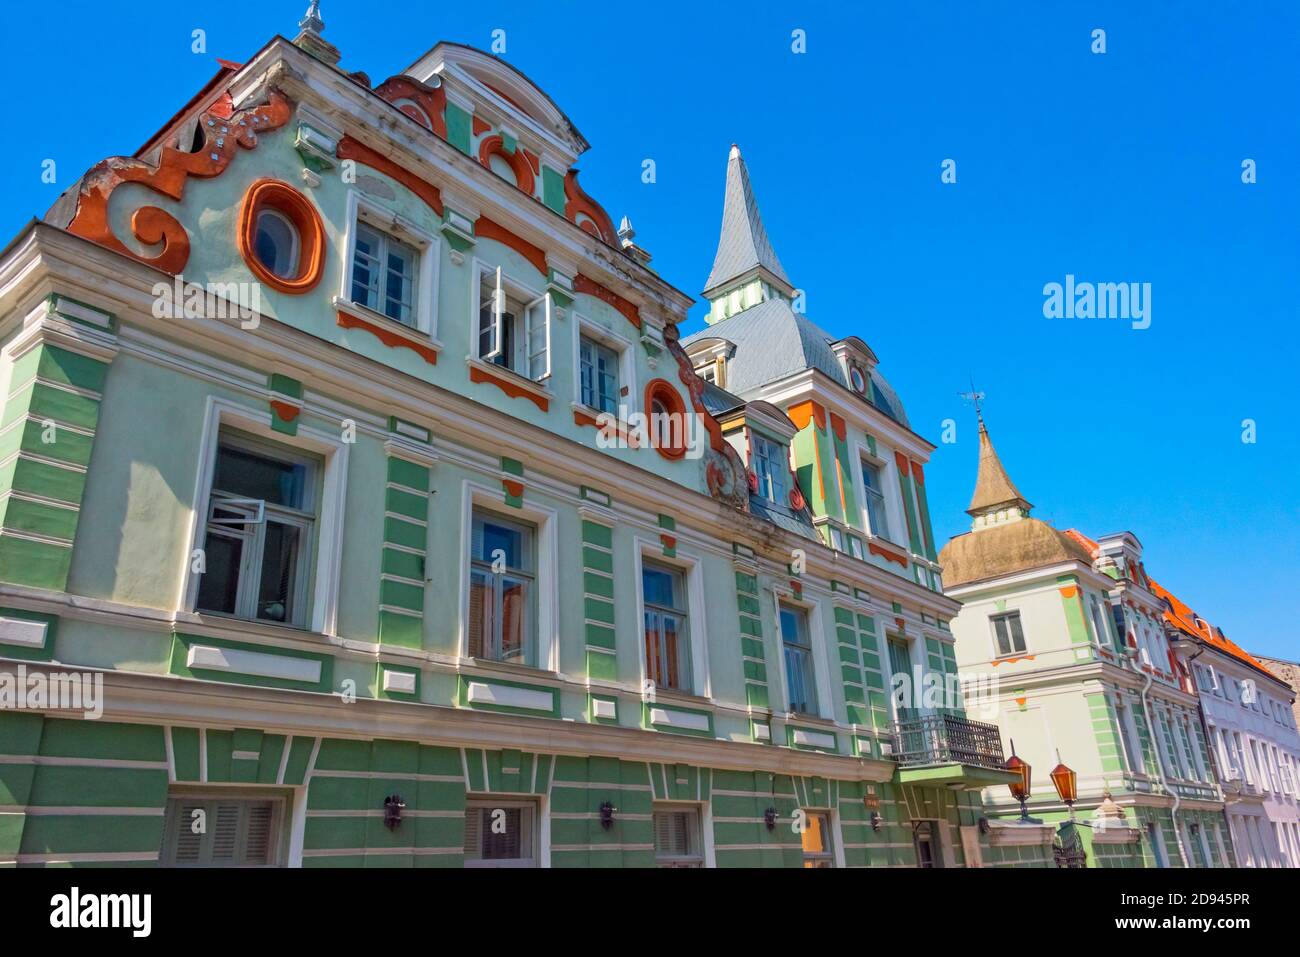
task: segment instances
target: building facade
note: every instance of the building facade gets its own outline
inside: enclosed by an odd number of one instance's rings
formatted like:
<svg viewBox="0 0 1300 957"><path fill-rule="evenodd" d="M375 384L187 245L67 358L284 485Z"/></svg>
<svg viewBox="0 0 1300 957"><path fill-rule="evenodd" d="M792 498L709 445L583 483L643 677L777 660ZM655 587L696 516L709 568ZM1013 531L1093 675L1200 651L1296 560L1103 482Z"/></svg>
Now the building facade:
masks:
<svg viewBox="0 0 1300 957"><path fill-rule="evenodd" d="M729 161L722 236L707 294L718 322L684 347L677 333L691 300L647 267L649 256L579 185L574 163L588 145L569 118L531 81L496 56L444 42L383 84L343 70L313 4L294 43L279 38L218 74L135 155L99 162L1 253L0 694L0 864L404 866L983 866L1050 864L1051 828L986 820L979 788L1007 782L997 735L951 706L893 700L891 677L943 678L957 669L948 622L959 606L943 593L923 488L930 443L915 435L861 340L832 341L791 309L795 296L766 238L738 150ZM771 320L792 336L789 367L765 367L761 340L741 334ZM87 681L79 712L65 697ZM979 732L981 748L952 746Z"/></svg>
<svg viewBox="0 0 1300 957"><path fill-rule="evenodd" d="M939 556L948 595L962 601L961 613L951 623L961 670L997 675L998 722L1006 749L1031 764L1032 778L1027 807L1031 816L1061 825L1060 841L1086 855L1087 866L1221 867L1234 864L1232 837L1223 817L1224 803L1185 658L1166 638L1163 599L1144 571L1140 541L1129 532L1092 540L1074 530L1062 531L1030 515L1032 507L1009 477L980 418L978 475L970 508L972 530L949 541ZM1078 802L1070 809L1059 798L1049 773L1061 763L1077 773ZM1019 815L1017 804L1004 787L984 792L990 814Z"/></svg>
<svg viewBox="0 0 1300 957"><path fill-rule="evenodd" d="M1153 582L1154 589L1165 601L1166 630L1172 643L1184 649L1199 695L1214 763L1225 794L1227 818L1241 867L1300 867L1300 795L1297 790L1300 743L1293 710L1295 692L1269 665L1245 652L1225 635L1222 629L1202 619L1191 607Z"/></svg>

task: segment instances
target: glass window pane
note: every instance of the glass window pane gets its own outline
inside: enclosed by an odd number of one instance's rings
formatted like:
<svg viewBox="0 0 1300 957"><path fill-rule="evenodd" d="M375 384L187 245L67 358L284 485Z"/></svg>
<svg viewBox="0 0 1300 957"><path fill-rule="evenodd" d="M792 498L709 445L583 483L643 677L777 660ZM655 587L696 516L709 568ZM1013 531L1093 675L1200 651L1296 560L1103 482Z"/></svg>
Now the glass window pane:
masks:
<svg viewBox="0 0 1300 957"><path fill-rule="evenodd" d="M505 577L502 582L502 628L500 660L525 663L528 656L525 645L527 633L528 595L527 581Z"/></svg>
<svg viewBox="0 0 1300 957"><path fill-rule="evenodd" d="M293 591L297 577L295 573L298 561L300 531L298 527L268 520L265 530L265 536L257 612L257 617L268 620L283 622L292 621L295 609Z"/></svg>
<svg viewBox="0 0 1300 957"><path fill-rule="evenodd" d="M234 496L265 500L269 503L297 509L304 508L308 469L304 464L280 461L259 453L223 444L219 449L213 483L213 487Z"/></svg>
<svg viewBox="0 0 1300 957"><path fill-rule="evenodd" d="M471 572L468 631L468 656L480 658L485 657L485 643L490 645L493 632L494 599L493 577L487 573L477 570Z"/></svg>
<svg viewBox="0 0 1300 957"><path fill-rule="evenodd" d="M239 572L243 549L243 539L214 534L210 530L205 543L205 571L200 580L197 604L199 609L233 614L236 608Z"/></svg>
<svg viewBox="0 0 1300 957"><path fill-rule="evenodd" d="M670 572L648 565L643 567L643 579L644 601L649 604L653 604L669 608L676 607L675 600L674 575Z"/></svg>

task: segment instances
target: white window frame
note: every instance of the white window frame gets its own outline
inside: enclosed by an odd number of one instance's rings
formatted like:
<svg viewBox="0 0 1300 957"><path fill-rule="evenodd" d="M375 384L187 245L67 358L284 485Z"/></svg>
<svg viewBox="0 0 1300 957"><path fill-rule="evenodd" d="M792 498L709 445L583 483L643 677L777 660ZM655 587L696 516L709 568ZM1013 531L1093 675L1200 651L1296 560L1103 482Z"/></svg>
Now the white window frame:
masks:
<svg viewBox="0 0 1300 957"><path fill-rule="evenodd" d="M879 444L875 455L864 443L854 441L854 453L858 466L853 472L852 480L860 511L859 520L868 539L878 539L911 552L908 541L898 541L896 537L900 535L906 538L907 521L901 510L901 492L898 480L896 464L888 457L882 457ZM881 492L884 504L887 534L881 535L871 530L867 507L865 483L861 473L861 465L865 461L880 470L882 485Z"/></svg>
<svg viewBox="0 0 1300 957"><path fill-rule="evenodd" d="M988 619L993 650L993 660L1027 654L1028 642L1025 633L1024 622L1019 608L991 612ZM1006 652L1001 651L998 640L997 629L997 620L1003 618L1010 619L1014 617L1019 624L1021 636L1024 648L1016 650L1012 644L1013 638L1009 623L1007 629L1009 644L1013 646Z"/></svg>
<svg viewBox="0 0 1300 957"><path fill-rule="evenodd" d="M162 843L159 849L159 866L166 868L223 867L215 864L179 864L165 860L166 853L175 851L169 826L173 822L169 812L172 801L203 803L229 801L269 801L276 805L272 823L271 862L264 864L237 864L224 866L236 869L278 869L301 866L301 840L303 817L300 812L305 808L305 788L265 787L254 784L228 785L179 785L173 781L167 792L164 803L164 829ZM213 823L209 816L208 831L212 830Z"/></svg>
<svg viewBox="0 0 1300 957"><path fill-rule="evenodd" d="M542 797L527 795L467 794L465 808L467 816L471 809L488 810L511 808L529 808L533 813L531 840L533 856L525 859L511 860L490 860L463 858L463 867L467 869L528 869L549 867L549 815Z"/></svg>
<svg viewBox="0 0 1300 957"><path fill-rule="evenodd" d="M831 860L832 869L842 869L846 866L839 815L833 809L818 807L802 809L808 817L815 815L824 817L826 822L826 839L830 841L831 846L829 854L825 852L816 856ZM808 860L808 853L802 849L802 834L801 839L801 853L804 860Z"/></svg>
<svg viewBox="0 0 1300 957"><path fill-rule="evenodd" d="M683 551L679 543L676 558L663 557L663 545L659 541L635 536L633 552L637 618L639 687L644 689L649 678L645 663L646 634L645 629L645 603L642 583L644 560L648 557L653 563L675 568L681 572L685 581L687 602L688 640L690 647L690 688L679 691L708 699L712 696L708 657L708 640L706 624L703 564L698 556ZM673 689L662 689L669 694L674 693Z"/></svg>
<svg viewBox="0 0 1300 957"><path fill-rule="evenodd" d="M618 358L619 370L619 407L626 407L629 415L637 411L636 353L631 340L601 325L583 314L572 312L574 317L572 338L573 368L573 402L579 407L594 413L600 411L582 402L580 347L582 338L586 337L615 352Z"/></svg>
<svg viewBox="0 0 1300 957"><path fill-rule="evenodd" d="M760 430L750 427L750 445L752 453L751 467L758 479L760 495L775 504L789 506L791 474L789 445L771 437ZM759 468L760 454L760 443L765 443L776 457L762 456L763 461L769 462L769 467L777 469L777 474L770 478L774 494L770 495L765 487L764 474Z"/></svg>
<svg viewBox="0 0 1300 957"><path fill-rule="evenodd" d="M502 491L467 480L462 483L461 508L461 531L458 558L460 565L460 592L458 654L463 660L469 661L469 601L473 512L475 508L496 514L507 520L524 521L535 526L536 569L534 582L536 589L536 663L532 666L495 662L490 665L553 672L559 671L559 618L557 516L556 510L525 501L518 509L504 504Z"/></svg>
<svg viewBox="0 0 1300 957"><path fill-rule="evenodd" d="M255 411L221 398L209 396L206 407L195 486L177 596L176 613L188 617L198 615L196 607L200 573L193 571L192 555L204 540L220 431L224 428L241 430L278 445L311 451L323 459L320 499L317 507L316 540L312 555L312 573L311 610L304 626L309 630L330 637L336 636L338 602L349 446L335 434L300 423L297 435L291 436L272 430L270 411ZM270 627L287 627L274 622L259 621L259 625Z"/></svg>
<svg viewBox="0 0 1300 957"><path fill-rule="evenodd" d="M778 662L784 676L787 672L785 663L786 647L792 643L786 642L784 632L780 619L781 613L785 607L802 614L806 635L809 663L813 670L811 677L811 688L804 691L811 691L816 697L813 703L816 707L810 712L793 712L788 677L784 683L786 710L790 714L819 716L822 712L818 676L820 672L816 658L812 613L806 606L784 599L778 599L777 607L778 629L777 633L782 651Z"/></svg>
<svg viewBox="0 0 1300 957"><path fill-rule="evenodd" d="M555 330L558 310L548 290L541 289L519 279L502 266L477 258L472 259L470 301L472 305L470 319L469 360L514 376L536 388L547 390L553 377L556 339ZM522 314L516 317L514 356L511 361L520 358L523 369L496 363L494 358L501 353L503 339L502 310L499 303L494 306L494 348L485 356L479 355L480 315L482 307L481 286L484 273L493 275L495 288L519 300L523 306ZM536 378L530 374L533 355L540 355L541 351L534 352L530 327L530 317L534 308L542 308L545 319L544 331L546 360L543 374Z"/></svg>
<svg viewBox="0 0 1300 957"><path fill-rule="evenodd" d="M713 837L713 826L710 802L671 801L656 801L652 802L651 820L652 834L652 851L656 867L660 867L658 853L653 849L654 813L659 812L668 813L693 810L697 812L700 846L700 868L710 869L717 867Z"/></svg>
<svg viewBox="0 0 1300 957"><path fill-rule="evenodd" d="M786 604L804 609L807 615L810 642L813 660L817 710L814 714L795 717L831 719L834 714L827 648L828 642L821 602L810 598L797 599L790 590L783 590L774 586L771 590L773 601L773 629L779 652L777 668L783 705L788 713L790 698L790 690L785 676L784 653L784 641L780 626L780 604Z"/></svg>
<svg viewBox="0 0 1300 957"><path fill-rule="evenodd" d="M537 532L531 523L521 521L496 510L471 508L471 541L472 546L475 515L482 516L485 522L495 521L500 527L513 528L526 537L530 554L527 558L531 568L506 567L506 575L499 575L491 572L493 585L492 610L493 634L483 634L481 641L483 653L474 660L537 667L526 662L529 652L537 653L535 636L536 628L536 613L534 609L537 599ZM507 575L515 580L524 582L527 586L525 606L524 641L523 649L525 661L508 661L502 657L496 657L491 653L504 651L504 601L502 580ZM491 561L481 558L476 559L471 555L469 559L471 564L470 583L472 588L474 572L485 573L482 567L475 568L475 563L491 566ZM495 634L499 627L503 631L500 636Z"/></svg>
<svg viewBox="0 0 1300 957"><path fill-rule="evenodd" d="M441 239L353 188L349 193L344 242L340 244L343 258L341 263L342 285L334 304L348 310L360 311L367 319L390 324L408 331L418 331L437 343L438 327L438 296L441 259ZM353 275L358 219L372 228L412 246L418 252L413 324L403 323L352 299Z"/></svg>
<svg viewBox="0 0 1300 957"><path fill-rule="evenodd" d="M239 568L235 572L237 588L236 607L231 613L197 607L197 594L195 613L222 615L249 622L260 622L304 628L309 612L307 604L311 575L311 557L315 547L315 530L318 518L317 485L320 470L316 460L303 455L298 448L256 439L250 440L239 434L226 431L218 436L217 459L222 446L269 459L277 459L306 468L302 507L294 508L251 499L214 495L215 489L209 488L209 512L218 507L233 512L245 512L244 520L217 519L209 515L203 526L203 547L209 552L208 543L213 535L212 526L228 526L233 533L217 536L228 539L238 537L241 541ZM289 620L281 622L257 616L257 608L265 557L266 528L272 518L280 525L296 529L299 533L297 565L291 603L294 613ZM236 526L252 527L242 533L234 531ZM200 575L199 594L203 584Z"/></svg>

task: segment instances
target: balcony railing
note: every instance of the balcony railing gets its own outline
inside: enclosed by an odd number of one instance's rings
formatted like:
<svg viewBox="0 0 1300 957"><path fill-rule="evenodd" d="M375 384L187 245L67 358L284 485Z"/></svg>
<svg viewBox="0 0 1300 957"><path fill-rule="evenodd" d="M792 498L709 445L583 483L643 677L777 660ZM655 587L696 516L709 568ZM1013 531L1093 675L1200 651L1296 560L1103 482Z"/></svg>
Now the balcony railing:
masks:
<svg viewBox="0 0 1300 957"><path fill-rule="evenodd" d="M1004 761L999 729L996 725L973 721L963 717L939 714L904 719L895 724L893 736L893 750L895 758L901 766L908 767L950 764L954 763L992 769L1003 769Z"/></svg>

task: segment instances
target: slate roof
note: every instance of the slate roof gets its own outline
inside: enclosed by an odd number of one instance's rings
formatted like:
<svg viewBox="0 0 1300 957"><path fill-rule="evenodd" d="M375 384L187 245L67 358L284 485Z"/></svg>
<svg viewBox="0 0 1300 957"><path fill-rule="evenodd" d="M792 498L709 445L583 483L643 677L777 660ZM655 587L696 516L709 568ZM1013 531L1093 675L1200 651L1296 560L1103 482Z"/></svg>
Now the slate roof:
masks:
<svg viewBox="0 0 1300 957"><path fill-rule="evenodd" d="M831 347L832 337L805 316L794 312L789 303L781 299L769 299L713 324L682 340L685 346L698 339L721 338L733 344L736 349L727 364L727 391L743 396L770 382L776 381L810 368L816 369L847 388L851 388L844 370ZM910 429L902 404L893 389L878 371L872 369L872 404L899 423Z"/></svg>
<svg viewBox="0 0 1300 957"><path fill-rule="evenodd" d="M791 284L767 236L751 186L747 169L738 147L733 144L729 155L720 238L712 269L705 286L705 293L759 266L763 267L787 286Z"/></svg>

